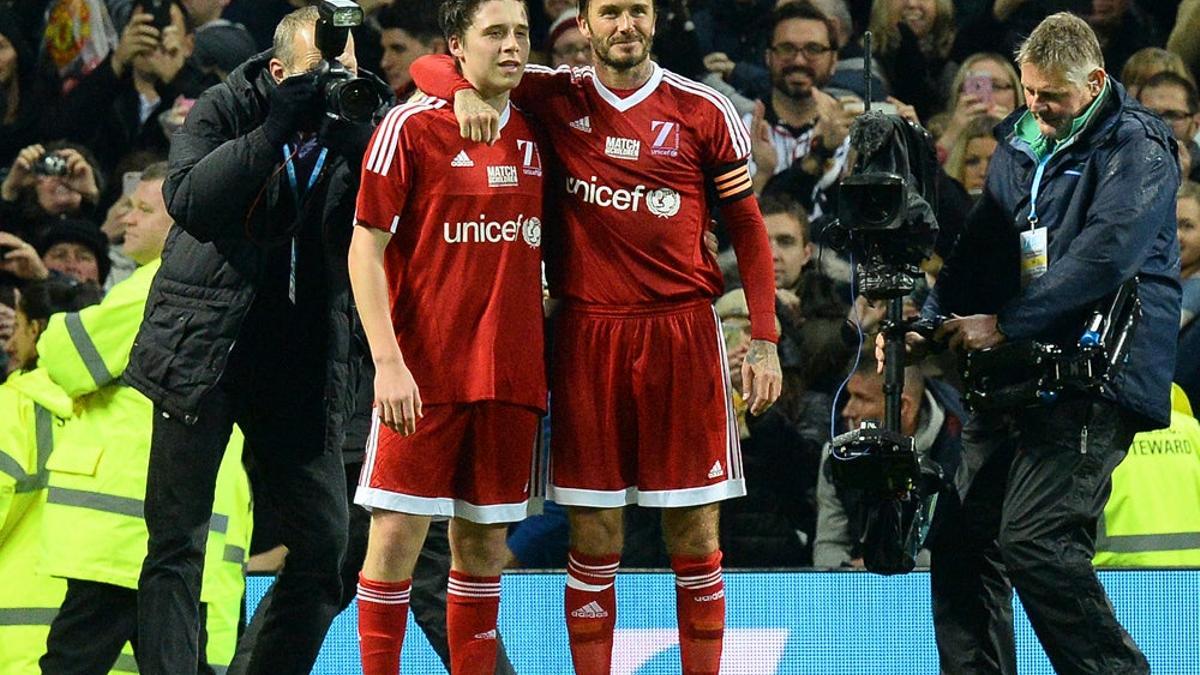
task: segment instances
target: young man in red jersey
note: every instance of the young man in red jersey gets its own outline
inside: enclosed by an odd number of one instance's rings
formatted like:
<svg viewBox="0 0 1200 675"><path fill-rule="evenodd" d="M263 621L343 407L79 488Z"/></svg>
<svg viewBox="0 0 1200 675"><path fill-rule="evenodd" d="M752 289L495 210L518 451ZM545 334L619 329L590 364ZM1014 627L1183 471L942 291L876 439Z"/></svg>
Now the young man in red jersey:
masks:
<svg viewBox="0 0 1200 675"><path fill-rule="evenodd" d="M547 398L542 348L541 272L542 166L537 141L522 113L509 103L509 92L522 77L529 50L527 9L520 0L447 0L442 6L442 25L458 68L497 116L505 139L491 145L463 140L448 102L428 97L393 109L379 127L365 157L349 262L352 287L376 367L375 388L376 419L355 501L373 511L370 539L358 590L360 646L365 674L396 674L407 615L412 571L432 516L449 517L452 558L446 616L453 674L492 673L496 657L496 627L507 524L525 518L535 437Z"/></svg>
<svg viewBox="0 0 1200 675"><path fill-rule="evenodd" d="M729 101L713 90L664 70L649 60L655 15L652 0L583 0L578 26L592 44L594 68L529 68L513 98L539 118L561 165L562 182L550 193L561 205L562 227L548 244L547 262L552 295L564 301L556 320L551 382L554 400L550 497L568 507L571 535L565 610L575 670L584 675L610 673L616 609L613 586L623 542L622 509L627 503L662 508L663 527L675 573L683 673L717 673L724 627L724 594L718 538L718 502L746 492L719 326L711 302L723 290L719 268L701 242L713 208L719 208L733 240L749 302L753 339L742 374L753 413L763 412L778 397L781 377L775 345L773 264L746 165L750 149L749 136ZM464 136L489 141L499 136L495 113L481 106L471 84L455 74L449 61L427 56L415 62L411 70L418 87L447 98L453 95Z"/></svg>

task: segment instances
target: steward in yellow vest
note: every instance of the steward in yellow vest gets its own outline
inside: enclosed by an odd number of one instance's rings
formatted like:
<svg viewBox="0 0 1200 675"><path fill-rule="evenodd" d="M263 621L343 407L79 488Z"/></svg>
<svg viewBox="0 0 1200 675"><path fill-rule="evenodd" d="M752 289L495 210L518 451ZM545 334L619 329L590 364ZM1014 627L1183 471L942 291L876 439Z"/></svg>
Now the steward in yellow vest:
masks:
<svg viewBox="0 0 1200 675"><path fill-rule="evenodd" d="M5 346L16 369L0 387L0 675L38 674L38 659L44 652L48 630L66 591L65 581L36 573L47 480L46 463L66 419L72 416L72 400L37 365L37 340L52 313L81 309L100 300L99 288L70 281L53 280L26 285L17 302L15 331Z"/></svg>
<svg viewBox="0 0 1200 675"><path fill-rule="evenodd" d="M49 474L46 510L43 525L41 572L68 580L66 598L52 625L41 665L44 673L92 672L112 666L125 640L137 645L137 584L148 538L143 512L153 417L153 404L121 379L144 313L145 304L171 222L162 202L161 187L166 165L148 167L132 197L131 211L123 218L126 228L125 252L141 266L129 278L113 287L101 304L79 312L53 316L39 343L41 363L52 379L75 400L76 419L68 423L47 463ZM207 559L202 594L208 615L207 663L219 671L229 663L234 651L244 585L243 569L249 542L250 499L248 482L241 466L241 436L232 435L217 479L216 504L207 535Z"/></svg>
<svg viewBox="0 0 1200 675"><path fill-rule="evenodd" d="M1200 423L1193 417L1191 405L1179 385L1173 385L1171 423L1168 428L1136 434L1126 457L1113 473L1111 494L1097 529L1095 565L1111 567L1200 567Z"/></svg>

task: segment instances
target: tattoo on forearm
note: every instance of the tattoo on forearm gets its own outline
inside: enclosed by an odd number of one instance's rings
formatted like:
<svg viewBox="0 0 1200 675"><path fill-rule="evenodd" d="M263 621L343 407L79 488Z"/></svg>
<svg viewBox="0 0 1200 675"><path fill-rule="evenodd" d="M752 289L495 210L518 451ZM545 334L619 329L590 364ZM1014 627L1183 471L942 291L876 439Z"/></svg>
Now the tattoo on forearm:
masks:
<svg viewBox="0 0 1200 675"><path fill-rule="evenodd" d="M745 358L746 363L753 367L759 364L763 364L768 370L768 372L779 372L778 358L773 358L776 354L776 344L763 340L752 340L748 351Z"/></svg>

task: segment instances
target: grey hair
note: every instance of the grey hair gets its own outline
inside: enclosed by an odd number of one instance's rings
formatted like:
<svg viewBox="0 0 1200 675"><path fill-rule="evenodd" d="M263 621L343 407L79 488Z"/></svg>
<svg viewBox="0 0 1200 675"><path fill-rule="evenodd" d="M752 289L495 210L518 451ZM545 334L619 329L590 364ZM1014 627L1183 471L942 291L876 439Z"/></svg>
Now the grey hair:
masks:
<svg viewBox="0 0 1200 675"><path fill-rule="evenodd" d="M296 10L286 15L277 26L273 38L273 56L290 69L296 56L294 52L294 37L301 28L314 27L319 18L318 8L310 5Z"/></svg>
<svg viewBox="0 0 1200 675"><path fill-rule="evenodd" d="M1075 84L1084 84L1091 72L1104 66L1104 59L1097 37L1091 28L1083 19L1066 12L1060 12L1045 18L1016 50L1016 60L1018 64L1031 64L1043 69L1059 71Z"/></svg>

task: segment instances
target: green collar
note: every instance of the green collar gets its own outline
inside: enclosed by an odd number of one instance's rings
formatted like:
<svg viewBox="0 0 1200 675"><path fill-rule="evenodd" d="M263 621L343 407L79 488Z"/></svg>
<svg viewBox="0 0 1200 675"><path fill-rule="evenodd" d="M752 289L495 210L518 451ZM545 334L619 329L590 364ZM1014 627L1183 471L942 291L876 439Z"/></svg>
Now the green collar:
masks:
<svg viewBox="0 0 1200 675"><path fill-rule="evenodd" d="M1043 136L1031 112L1026 110L1017 123L1015 129L1015 136L1027 143L1039 161L1044 159L1046 155L1051 154L1059 147L1063 147L1071 143L1088 124L1099 108L1101 103L1106 97L1111 88L1106 77L1104 86L1099 94L1082 114L1074 119L1068 136L1061 141L1055 142L1054 139Z"/></svg>

